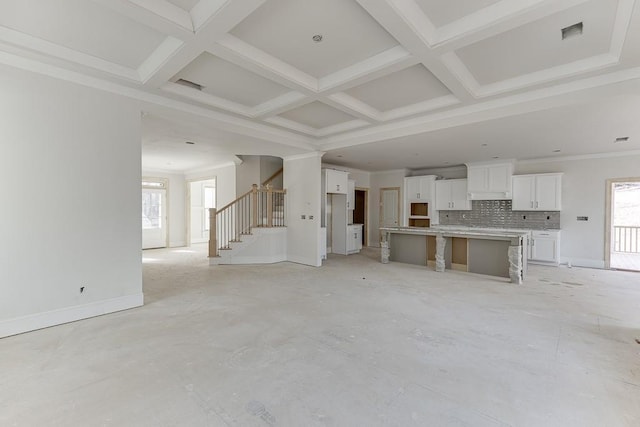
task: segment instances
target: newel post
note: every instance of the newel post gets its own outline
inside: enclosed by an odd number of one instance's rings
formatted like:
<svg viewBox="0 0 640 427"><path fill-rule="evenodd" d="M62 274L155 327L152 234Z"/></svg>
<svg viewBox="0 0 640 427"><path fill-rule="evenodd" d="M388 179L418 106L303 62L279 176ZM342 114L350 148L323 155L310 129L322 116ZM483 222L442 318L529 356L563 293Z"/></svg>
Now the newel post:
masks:
<svg viewBox="0 0 640 427"><path fill-rule="evenodd" d="M218 256L217 249L217 229L216 225L217 223L216 219L217 209L215 208L209 208L209 229L210 233L209 238L209 257L214 257Z"/></svg>
<svg viewBox="0 0 640 427"><path fill-rule="evenodd" d="M267 227L273 227L273 195L272 186L270 183L266 185L267 193Z"/></svg>
<svg viewBox="0 0 640 427"><path fill-rule="evenodd" d="M257 227L258 221L258 185L253 183L252 188L251 194L252 212L252 227Z"/></svg>

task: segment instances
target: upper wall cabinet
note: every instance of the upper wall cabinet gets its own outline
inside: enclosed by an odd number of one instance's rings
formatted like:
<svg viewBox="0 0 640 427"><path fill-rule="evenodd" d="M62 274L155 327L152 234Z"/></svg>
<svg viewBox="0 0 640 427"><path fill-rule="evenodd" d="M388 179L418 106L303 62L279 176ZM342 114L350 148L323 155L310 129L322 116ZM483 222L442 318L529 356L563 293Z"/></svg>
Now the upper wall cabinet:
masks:
<svg viewBox="0 0 640 427"><path fill-rule="evenodd" d="M408 201L419 201L430 202L434 194L434 184L436 176L434 175L429 175L425 176L405 177L405 196Z"/></svg>
<svg viewBox="0 0 640 427"><path fill-rule="evenodd" d="M451 179L449 180L441 180L435 182L435 198L436 210L472 210L471 201L467 199L467 179Z"/></svg>
<svg viewBox="0 0 640 427"><path fill-rule="evenodd" d="M348 179L348 183L347 202L347 209L350 210L354 210L355 208L355 180Z"/></svg>
<svg viewBox="0 0 640 427"><path fill-rule="evenodd" d="M331 169L323 169L324 176L325 192L335 194L347 194L348 190L348 172L335 170Z"/></svg>
<svg viewBox="0 0 640 427"><path fill-rule="evenodd" d="M512 210L517 211L557 211L561 210L561 173L551 173L549 174L517 175L512 178L513 197Z"/></svg>
<svg viewBox="0 0 640 427"><path fill-rule="evenodd" d="M513 162L507 162L475 163L467 163L468 194L467 195L469 200L508 200L512 198L512 185L511 180L513 172Z"/></svg>

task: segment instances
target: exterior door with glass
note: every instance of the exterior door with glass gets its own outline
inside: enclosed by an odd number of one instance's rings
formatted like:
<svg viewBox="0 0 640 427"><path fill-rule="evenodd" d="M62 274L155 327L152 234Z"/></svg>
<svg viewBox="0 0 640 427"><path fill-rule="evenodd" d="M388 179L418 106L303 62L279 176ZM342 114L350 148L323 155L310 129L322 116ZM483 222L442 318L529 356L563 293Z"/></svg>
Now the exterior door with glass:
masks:
<svg viewBox="0 0 640 427"><path fill-rule="evenodd" d="M166 224L167 220L166 211L166 189L156 189L142 188L142 249L163 248L167 246L167 228Z"/></svg>

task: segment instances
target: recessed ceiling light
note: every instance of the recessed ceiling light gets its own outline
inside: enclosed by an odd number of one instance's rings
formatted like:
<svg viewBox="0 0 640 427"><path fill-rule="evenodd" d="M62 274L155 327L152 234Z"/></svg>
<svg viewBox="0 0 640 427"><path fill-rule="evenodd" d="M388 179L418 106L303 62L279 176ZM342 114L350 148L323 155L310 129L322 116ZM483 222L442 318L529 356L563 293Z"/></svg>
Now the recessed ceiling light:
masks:
<svg viewBox="0 0 640 427"><path fill-rule="evenodd" d="M480 146L485 147L489 144L484 143Z"/></svg>
<svg viewBox="0 0 640 427"><path fill-rule="evenodd" d="M558 149L557 150L553 150L554 153L558 153L562 151Z"/></svg>
<svg viewBox="0 0 640 427"><path fill-rule="evenodd" d="M342 155L337 155L336 157L340 158L344 157Z"/></svg>
<svg viewBox="0 0 640 427"><path fill-rule="evenodd" d="M561 29L562 36L562 40L564 40L568 38L580 35L583 33L583 24L584 23L580 22L573 25Z"/></svg>
<svg viewBox="0 0 640 427"><path fill-rule="evenodd" d="M185 141L185 144L191 145L195 145L195 142L191 141Z"/></svg>
<svg viewBox="0 0 640 427"><path fill-rule="evenodd" d="M621 143L628 142L629 138L630 137L619 137L615 139L614 143Z"/></svg>
<svg viewBox="0 0 640 427"><path fill-rule="evenodd" d="M491 158L495 159L499 159L499 156L494 156Z"/></svg>
<svg viewBox="0 0 640 427"><path fill-rule="evenodd" d="M312 40L317 43L320 43L323 39L323 35L319 34L316 34L312 36Z"/></svg>

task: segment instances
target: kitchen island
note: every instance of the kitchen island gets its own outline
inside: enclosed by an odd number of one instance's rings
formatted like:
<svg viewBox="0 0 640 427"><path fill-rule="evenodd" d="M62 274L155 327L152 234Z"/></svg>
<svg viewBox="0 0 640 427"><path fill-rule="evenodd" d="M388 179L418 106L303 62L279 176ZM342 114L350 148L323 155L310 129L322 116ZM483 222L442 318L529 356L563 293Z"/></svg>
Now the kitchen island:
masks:
<svg viewBox="0 0 640 427"><path fill-rule="evenodd" d="M384 239L382 243L382 262L394 261L422 265L434 265L436 271L443 272L447 268L510 278L511 283L522 284L526 267L526 259L527 231L446 227L384 227L379 229L383 232Z"/></svg>

